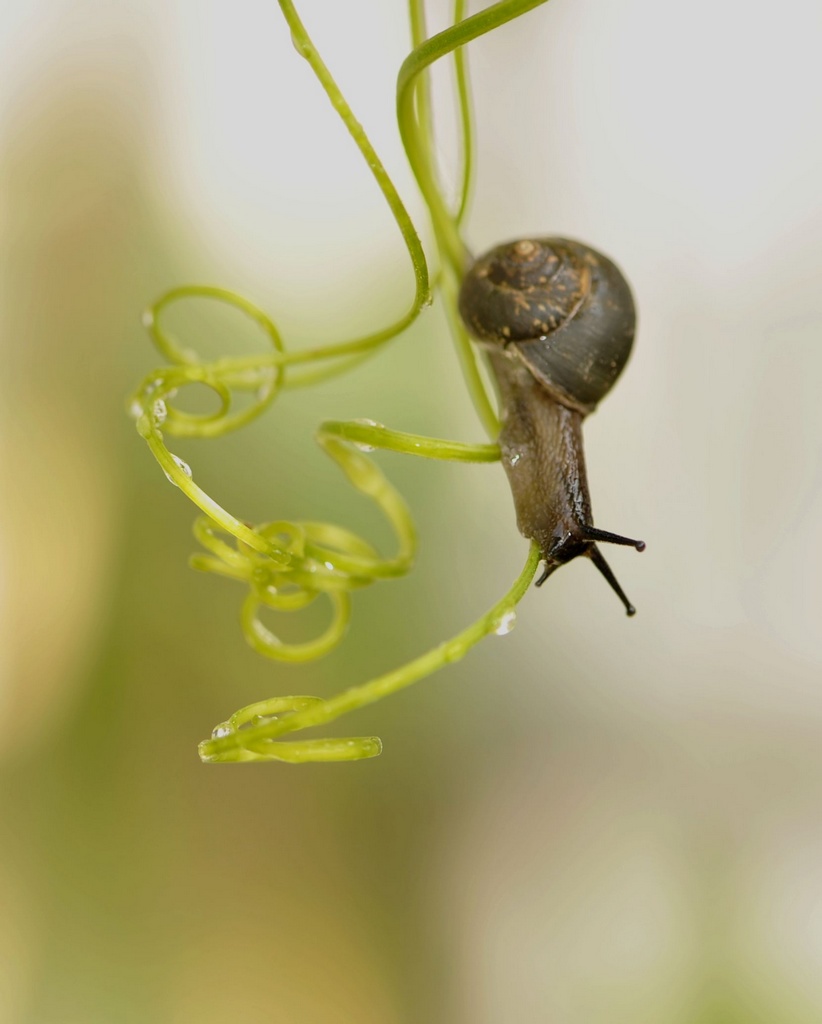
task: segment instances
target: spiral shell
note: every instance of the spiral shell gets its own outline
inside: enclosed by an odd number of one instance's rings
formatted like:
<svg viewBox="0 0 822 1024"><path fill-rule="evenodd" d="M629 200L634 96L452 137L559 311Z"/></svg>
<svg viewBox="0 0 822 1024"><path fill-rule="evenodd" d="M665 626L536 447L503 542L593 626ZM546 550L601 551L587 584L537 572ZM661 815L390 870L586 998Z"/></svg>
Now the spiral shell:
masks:
<svg viewBox="0 0 822 1024"><path fill-rule="evenodd" d="M471 335L483 344L503 345L508 353L521 360L557 402L587 415L612 387L627 362L635 335L636 315L630 288L617 266L604 255L576 241L554 237L520 240L499 245L477 259L463 280L458 307Z"/></svg>

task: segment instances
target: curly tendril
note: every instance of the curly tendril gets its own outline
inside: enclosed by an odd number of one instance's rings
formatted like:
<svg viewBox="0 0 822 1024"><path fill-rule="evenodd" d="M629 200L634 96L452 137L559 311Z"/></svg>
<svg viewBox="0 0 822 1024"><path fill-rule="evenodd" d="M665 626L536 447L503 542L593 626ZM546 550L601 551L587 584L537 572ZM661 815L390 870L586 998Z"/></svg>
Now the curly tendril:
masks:
<svg viewBox="0 0 822 1024"><path fill-rule="evenodd" d="M463 631L414 660L363 685L351 688L326 701L312 697L276 698L251 705L238 711L231 719L215 728L211 739L200 743L200 757L207 762L282 760L294 763L309 761L354 760L375 756L381 752L381 741L375 737L364 737L281 742L278 737L300 730L326 724L351 711L375 702L408 686L447 665L463 658L473 646L490 634L504 635L513 627L515 608L526 592L536 571L540 556L538 549L532 544L525 566L508 593L483 616Z"/></svg>
<svg viewBox="0 0 822 1024"><path fill-rule="evenodd" d="M361 422L325 422L318 430L316 440L337 463L355 488L379 505L394 530L398 547L393 558L381 558L369 543L343 527L328 523L279 521L255 527L257 535L285 549L291 559L287 565L273 564L271 559L238 540L234 546L225 541L209 517L196 520L194 534L211 555L193 555L189 565L247 583L251 590L243 606L241 621L246 640L260 653L273 659L296 662L313 659L328 653L343 638L350 614L349 592L378 581L401 576L410 570L417 542L412 517L401 495L393 487L378 467L355 447L388 450L437 459L476 462L499 460L499 449L494 445L472 446L389 430L380 425ZM264 607L285 612L302 610L323 594L332 605L332 620L326 631L311 643L286 644L260 621L258 613Z"/></svg>
<svg viewBox="0 0 822 1024"><path fill-rule="evenodd" d="M377 449L454 462L494 462L501 456L497 444L465 444L395 431L369 420L322 423L315 437L355 489L377 505L393 529L397 549L387 557L345 526L309 521L275 521L255 525L236 518L199 487L189 466L167 447L165 437L218 437L245 425L266 411L283 388L306 387L353 369L391 339L403 332L432 300L428 266L417 232L389 176L317 51L290 0L278 0L298 53L307 61L364 158L399 228L414 271L415 293L408 311L390 326L356 339L302 350L288 350L269 315L253 303L231 291L208 285L185 285L166 292L144 313L144 324L167 365L150 373L133 394L129 408L139 431L167 476L204 514L195 521L194 535L204 550L189 559L192 567L244 583L248 589L239 617L247 642L261 655L285 662L302 662L324 656L343 640L351 613L351 592L373 583L402 576L410 570L416 549L416 531L406 502L367 454ZM398 122L405 149L430 214L441 265L435 284L441 293L463 373L477 412L493 442L499 424L472 347L456 312L456 291L469 254L458 230L467 206L472 166L470 95L461 46L546 0L504 0L466 19L463 0L455 0L453 27L427 39L422 0L409 0L414 49L401 67L397 85ZM478 620L451 639L405 665L328 700L304 696L277 697L242 708L200 745L200 757L206 762L277 761L291 762L355 760L379 755L382 743L375 737L281 740L283 736L326 723L397 691L459 659L486 635L509 632L519 603L536 571L540 554L532 544L525 566L508 593ZM164 324L168 309L187 300L218 303L238 311L259 329L269 345L263 353L206 360L193 348L182 345ZM434 61L455 53L456 90L463 151L462 177L454 212L450 211L439 185L434 164L427 70ZM328 604L329 619L321 634L300 643L284 640L262 621L261 613L300 613L319 599ZM207 413L184 412L174 401L190 385L203 385L217 397L217 409Z"/></svg>

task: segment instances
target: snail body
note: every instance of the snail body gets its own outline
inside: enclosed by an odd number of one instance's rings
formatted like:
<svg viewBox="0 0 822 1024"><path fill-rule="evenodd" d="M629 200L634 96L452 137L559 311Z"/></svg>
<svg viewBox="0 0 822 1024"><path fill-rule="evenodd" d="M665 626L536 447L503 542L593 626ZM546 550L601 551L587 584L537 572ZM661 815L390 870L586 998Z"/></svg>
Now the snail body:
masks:
<svg viewBox="0 0 822 1024"><path fill-rule="evenodd" d="M643 551L644 543L594 528L584 460L582 422L614 385L629 357L635 333L636 315L630 288L618 268L604 255L578 242L562 238L523 239L498 246L476 260L464 277L459 298L460 313L472 337L485 349L499 394L501 416L500 455L512 490L520 533L537 543L545 565L538 586L557 568L581 554L591 559L623 601L629 616L635 612L597 546L597 541L628 545Z"/></svg>

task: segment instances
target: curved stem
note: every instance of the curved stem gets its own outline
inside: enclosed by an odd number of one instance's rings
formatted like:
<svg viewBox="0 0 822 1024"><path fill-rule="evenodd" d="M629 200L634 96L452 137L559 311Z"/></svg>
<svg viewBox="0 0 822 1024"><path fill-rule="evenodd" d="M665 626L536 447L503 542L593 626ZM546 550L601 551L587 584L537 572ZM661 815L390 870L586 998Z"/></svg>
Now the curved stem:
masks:
<svg viewBox="0 0 822 1024"><path fill-rule="evenodd" d="M215 729L211 739L201 742L199 749L201 759L208 763L245 761L282 760L297 763L308 761L354 760L378 755L382 745L376 737L310 740L282 743L275 742L280 736L329 723L346 714L394 694L446 666L463 658L474 646L491 633L508 631L517 605L525 594L536 571L540 556L538 549L532 545L524 568L506 595L482 616L455 636L408 663L366 683L349 689L326 701L304 697L276 698L274 702L264 702L249 707Z"/></svg>
<svg viewBox="0 0 822 1024"><path fill-rule="evenodd" d="M413 265L416 281L415 299L408 313L392 327L361 340L361 343L375 344L399 333L412 322L430 298L427 263L418 235L401 199L361 125L356 118L310 38L291 0L277 0L289 26L296 49L305 58L366 161L400 228Z"/></svg>
<svg viewBox="0 0 822 1024"><path fill-rule="evenodd" d="M496 441L500 430L500 422L480 372L477 353L466 331L457 307L458 285L451 274L443 276L441 287L444 308L449 328L453 339L463 376L476 412L489 437Z"/></svg>
<svg viewBox="0 0 822 1024"><path fill-rule="evenodd" d="M548 0L502 0L482 11L435 35L416 46L402 64L397 81L397 117L403 143L411 166L429 209L442 252L459 280L463 275L467 260L467 253L456 224L449 211L439 190L432 165L430 147L424 139L423 128L415 114L415 100L416 84L422 72L438 59L497 27L542 4Z"/></svg>
<svg viewBox="0 0 822 1024"><path fill-rule="evenodd" d="M457 312L457 293L470 256L458 229L468 202L472 164L472 128L466 69L462 47L468 42L546 1L542 0L504 0L467 19L463 19L464 0L455 0L453 26L428 39L423 39L422 0L410 0L412 31L415 46L402 65L397 82L397 114L401 135L407 155L429 210L440 255L442 267L438 282L442 292L446 314L465 381L477 414L489 436L494 440L499 432L499 421L479 368L478 358ZM463 175L457 212L451 216L438 183L432 154L433 146L428 108L426 70L432 63L451 52L455 53L459 115L462 133Z"/></svg>
<svg viewBox="0 0 822 1024"><path fill-rule="evenodd" d="M455 75L461 133L462 173L459 201L455 215L455 220L458 227L464 219L470 195L473 169L473 124L470 91L465 55L465 50L458 46L454 51ZM453 21L456 26L465 18L465 0L455 0Z"/></svg>
<svg viewBox="0 0 822 1024"><path fill-rule="evenodd" d="M415 434L391 430L379 424L367 422L348 421L344 422L326 421L318 428L317 437L336 437L370 449L382 449L434 459L461 462L494 462L500 460L500 450L498 445L465 444L453 441L430 438Z"/></svg>
<svg viewBox="0 0 822 1024"><path fill-rule="evenodd" d="M343 639L350 615L349 592L380 581L404 575L411 569L416 550L416 532L412 515L401 495L366 453L378 449L455 462L493 462L501 458L497 445L470 445L391 430L370 421L346 422L329 421L321 425L315 439L340 468L354 488L377 505L390 524L398 545L395 554L383 558L368 542L343 527L328 523L279 521L254 527L237 521L203 493L164 446L161 432L153 425L149 443L172 480L209 515L196 521L194 529L196 538L208 553L191 556L191 567L245 583L250 588L241 613L241 626L246 639L257 652L278 661L299 662L318 658L330 652ZM265 608L282 613L299 612L323 595L331 604L331 619L324 633L300 644L284 640L259 618ZM223 538L223 532L239 542L234 547Z"/></svg>

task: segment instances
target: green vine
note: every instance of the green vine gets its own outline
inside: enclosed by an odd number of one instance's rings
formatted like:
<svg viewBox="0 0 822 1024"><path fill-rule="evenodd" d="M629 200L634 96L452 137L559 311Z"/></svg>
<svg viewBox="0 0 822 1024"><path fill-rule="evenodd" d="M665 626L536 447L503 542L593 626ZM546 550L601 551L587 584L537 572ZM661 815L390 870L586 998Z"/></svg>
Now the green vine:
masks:
<svg viewBox="0 0 822 1024"><path fill-rule="evenodd" d="M291 0L278 0L299 54L306 59L368 165L400 229L415 275L415 292L409 310L392 325L361 338L302 350L289 350L267 313L234 292L213 286L189 285L167 291L144 315L144 324L167 365L148 374L129 401L138 430L169 479L205 514L196 520L193 532L205 551L191 556L192 567L240 581L249 588L241 613L242 631L256 652L280 661L301 662L324 656L343 639L350 616L351 592L375 582L404 575L411 569L416 547L415 526L406 502L366 453L378 449L455 462L492 462L500 459L497 444L465 444L394 431L370 421L322 423L315 438L356 489L376 503L394 530L397 550L389 557L346 528L329 523L276 521L252 526L233 516L196 484L191 468L167 448L165 437L217 437L239 428L264 413L283 388L306 387L348 371L406 329L433 299L428 266L417 232L389 176L313 44ZM456 296L469 256L460 231L470 189L472 166L470 95L462 45L539 5L546 0L504 0L464 19L464 0L455 1L453 26L427 38L422 0L409 0L413 48L400 70L397 86L397 118L406 153L430 213L439 259L435 288L442 299L466 383L478 415L493 442L499 425L472 346L457 313ZM459 659L488 634L507 632L538 565L539 554L532 544L526 564L507 594L473 624L417 659L328 700L304 696L276 697L241 709L200 745L200 757L207 762L278 760L292 762L353 760L378 755L382 745L376 737L282 741L279 737L328 722L397 691ZM247 317L263 332L271 347L263 354L204 361L196 351L180 345L164 324L165 313L175 304L191 299L223 303ZM433 62L454 53L463 160L460 189L453 212L442 194L434 162L430 98L426 71ZM322 597L329 605L330 619L323 633L308 642L288 643L276 636L259 618L263 608L296 613ZM218 399L217 411L205 414L186 413L173 404L181 388L199 384L211 390ZM233 410L236 395L251 396L245 407Z"/></svg>

